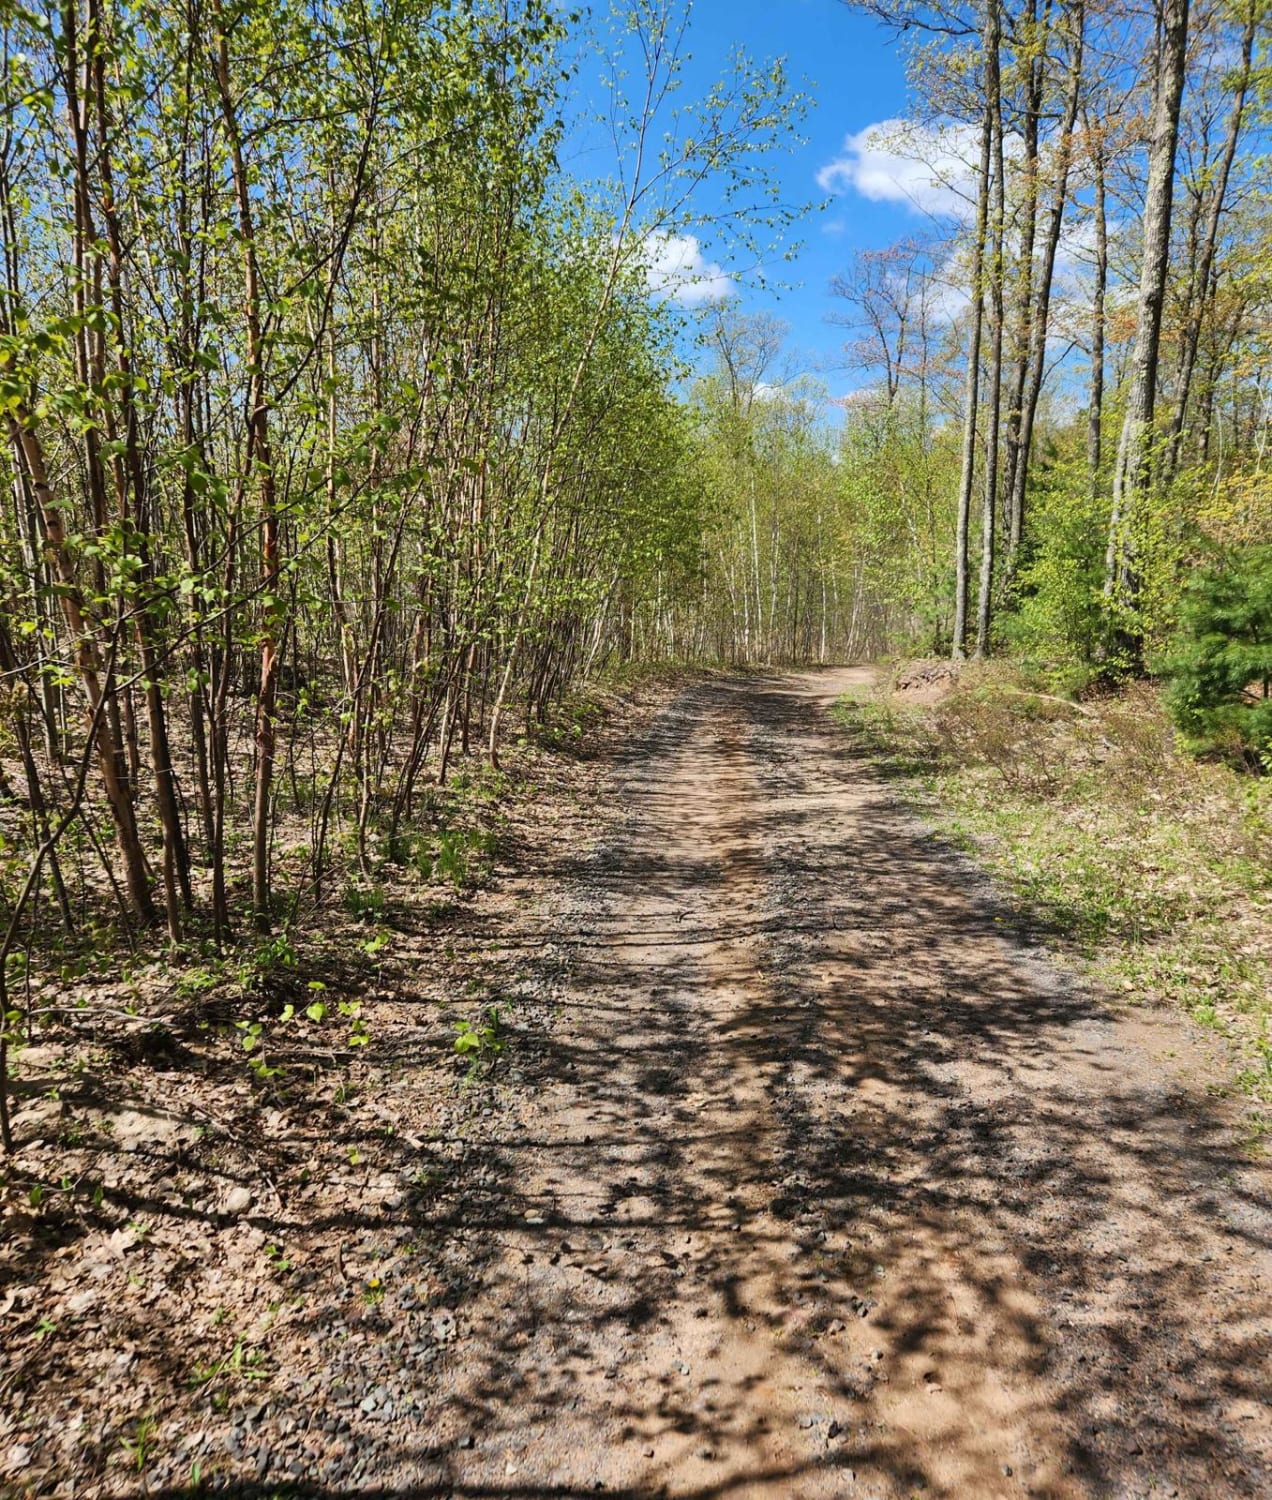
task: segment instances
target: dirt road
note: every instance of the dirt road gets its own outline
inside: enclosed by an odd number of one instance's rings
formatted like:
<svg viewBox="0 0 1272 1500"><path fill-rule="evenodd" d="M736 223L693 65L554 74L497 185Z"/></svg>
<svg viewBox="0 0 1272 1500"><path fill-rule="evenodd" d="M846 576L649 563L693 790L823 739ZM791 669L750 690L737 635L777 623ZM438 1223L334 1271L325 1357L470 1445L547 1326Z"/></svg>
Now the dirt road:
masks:
<svg viewBox="0 0 1272 1500"><path fill-rule="evenodd" d="M554 895L533 916L560 944L550 961L551 1020L518 1040L522 1084L484 1123L490 1262L469 1305L428 1444L438 1492L461 1496L892 1497L1272 1495L1272 1222L1265 1174L1248 1164L1209 1092L1213 1061L1182 1024L1162 1014L1113 1014L1017 936L969 868L905 815L825 715L854 672L698 685L672 704L613 777L614 826L587 856L562 860Z"/></svg>

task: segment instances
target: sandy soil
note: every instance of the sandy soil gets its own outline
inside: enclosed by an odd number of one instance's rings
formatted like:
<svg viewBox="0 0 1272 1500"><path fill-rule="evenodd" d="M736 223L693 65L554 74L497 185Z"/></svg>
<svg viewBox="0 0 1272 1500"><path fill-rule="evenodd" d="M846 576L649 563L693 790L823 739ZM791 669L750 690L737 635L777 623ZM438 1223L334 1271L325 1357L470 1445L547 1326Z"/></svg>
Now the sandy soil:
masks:
<svg viewBox="0 0 1272 1500"><path fill-rule="evenodd" d="M27 1275L29 1320L45 1307L70 1336L48 1340L0 1445L3 1494L268 1495L569 1498L593 1493L700 1500L944 1497L1253 1497L1272 1493L1272 1212L1267 1169L1243 1157L1211 1044L1168 1013L1110 1009L1017 930L971 866L906 814L826 711L861 671L785 677L706 680L680 692L609 768L583 767L591 792L563 788L557 816L532 817L499 877L445 941L404 933L400 950L420 955L374 1016L361 1106L323 1112L303 1095L238 1120L278 1153L268 1179L248 1178L240 1211L198 1209L199 1144L151 1153L162 1181L119 1212L147 1216L145 1237L97 1226ZM465 972L503 996L511 1041L492 1084L459 1088L448 1027L428 1009ZM205 1377L183 1339L209 1353L231 1286L257 1298L268 1366ZM154 1456L140 1475L123 1460L117 1416L119 1381L134 1382L138 1410L155 1410ZM83 1301L97 1257L103 1306Z"/></svg>

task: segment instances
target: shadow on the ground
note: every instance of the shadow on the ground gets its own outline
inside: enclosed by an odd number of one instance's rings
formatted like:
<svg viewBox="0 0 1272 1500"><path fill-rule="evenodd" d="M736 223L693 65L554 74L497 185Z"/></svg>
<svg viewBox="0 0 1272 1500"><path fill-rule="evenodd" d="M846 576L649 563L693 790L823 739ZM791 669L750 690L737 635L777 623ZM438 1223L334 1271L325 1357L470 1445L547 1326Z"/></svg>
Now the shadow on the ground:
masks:
<svg viewBox="0 0 1272 1500"><path fill-rule="evenodd" d="M211 1453L202 1484L135 1486L135 1495L359 1498L649 1496L720 1500L747 1489L800 1497L851 1466L907 1492L972 1497L987 1465L1009 1458L981 1431L987 1365L1011 1393L1013 1424L1059 1423L1061 1469L1093 1496L1115 1496L1160 1481L1206 1497L1268 1494L1266 1399L1271 1336L1258 1311L1222 1301L1224 1261L1272 1252L1268 1204L1250 1194L1232 1132L1203 1091L1158 1084L1102 1050L1109 1032L1099 1000L1045 965L960 859L899 810L848 741L829 751L821 708L777 679L694 687L622 766L626 826L608 846L582 855L560 850L547 873L579 930L521 933L524 964L566 973L558 1018L518 1037L519 1088L547 1102L528 1128L516 1110L496 1111L460 1165L433 1148L387 1143L384 1166L420 1183L387 1216L426 1266L445 1267L452 1237L466 1237L452 1284L411 1307L391 1286L369 1334L402 1341L401 1363L420 1400L382 1428L359 1413L354 1372L333 1433L300 1394L275 1398L313 1448L269 1442L259 1481L217 1477ZM759 1326L814 1367L822 1390L799 1461L775 1471L729 1461L770 1438L761 1404L746 1400L751 1371L720 1369L710 1390L668 1374L607 1380L616 1349L630 1354L701 1302L721 1329ZM900 1374L932 1367L935 1415L914 1429L876 1421L875 1403L894 1395L862 1348L877 1336ZM714 729L711 794L694 801L668 771L702 721ZM399 1328L441 1309L480 1320L423 1364ZM683 1481L660 1468L664 1447L689 1444L722 1470ZM385 1212L306 1222L306 1232L351 1237L386 1232ZM614 1446L656 1450L638 1483L604 1479ZM386 1037L376 1051L389 1071L409 1068L419 1039ZM598 1446L538 1459L547 1432L588 1433ZM314 1338L334 1329L357 1289L313 1314ZM835 811L836 790L866 784L854 817ZM251 1222L284 1239L288 1217L259 1211ZM568 957L537 958L539 937L560 942ZM475 918L465 933L474 943L500 937ZM940 1472L932 1468L933 1434L944 1434ZM551 1101L569 1095L570 1112L554 1119Z"/></svg>

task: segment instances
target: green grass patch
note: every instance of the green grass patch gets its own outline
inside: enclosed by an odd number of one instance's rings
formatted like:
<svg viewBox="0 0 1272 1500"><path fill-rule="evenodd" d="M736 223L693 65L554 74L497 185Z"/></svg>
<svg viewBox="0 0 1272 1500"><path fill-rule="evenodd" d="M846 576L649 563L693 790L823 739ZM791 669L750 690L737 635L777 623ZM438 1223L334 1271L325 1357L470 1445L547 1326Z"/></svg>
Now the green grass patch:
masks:
<svg viewBox="0 0 1272 1500"><path fill-rule="evenodd" d="M1139 686L1118 697L1075 705L1037 692L1004 668L965 669L956 687L938 703L915 705L888 687L842 701L836 714L860 746L942 835L974 854L1026 919L1060 946L1081 955L1099 981L1133 1001L1172 1003L1233 1041L1240 1085L1261 1106L1272 1106L1272 778L1252 778L1226 765L1195 760L1178 748L1154 690Z"/></svg>

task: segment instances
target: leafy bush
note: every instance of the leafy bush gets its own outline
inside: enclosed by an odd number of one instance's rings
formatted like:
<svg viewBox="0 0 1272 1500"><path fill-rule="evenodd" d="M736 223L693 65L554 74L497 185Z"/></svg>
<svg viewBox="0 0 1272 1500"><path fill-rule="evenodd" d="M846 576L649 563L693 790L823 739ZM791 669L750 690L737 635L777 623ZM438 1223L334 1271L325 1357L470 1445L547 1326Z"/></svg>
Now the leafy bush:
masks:
<svg viewBox="0 0 1272 1500"><path fill-rule="evenodd" d="M1171 684L1166 699L1171 718L1194 749L1218 750L1272 770L1272 546L1260 546L1229 554L1196 574L1186 593L1179 642L1166 670Z"/></svg>
<svg viewBox="0 0 1272 1500"><path fill-rule="evenodd" d="M1101 596L1108 504L1095 496L1077 460L1049 467L1042 476L1034 500L1029 534L1009 611L1000 616L997 634L1019 664L1037 675L1050 691L1062 693L1080 692L1090 682L1104 633Z"/></svg>

